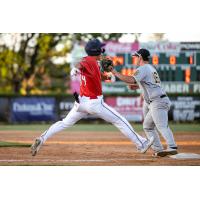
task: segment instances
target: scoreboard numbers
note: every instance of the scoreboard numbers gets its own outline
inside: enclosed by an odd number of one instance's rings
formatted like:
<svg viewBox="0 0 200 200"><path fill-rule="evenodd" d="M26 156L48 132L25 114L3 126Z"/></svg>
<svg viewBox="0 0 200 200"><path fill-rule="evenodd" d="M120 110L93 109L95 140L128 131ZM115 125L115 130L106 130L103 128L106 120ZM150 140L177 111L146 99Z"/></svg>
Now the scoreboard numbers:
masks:
<svg viewBox="0 0 200 200"><path fill-rule="evenodd" d="M132 64L134 65L138 64L136 62L136 57L134 55L132 58Z"/></svg>
<svg viewBox="0 0 200 200"><path fill-rule="evenodd" d="M194 64L194 60L192 54L189 58L189 64Z"/></svg>
<svg viewBox="0 0 200 200"><path fill-rule="evenodd" d="M122 74L125 75L129 76L133 76L136 70L137 69L129 68L123 68L121 71Z"/></svg>
<svg viewBox="0 0 200 200"><path fill-rule="evenodd" d="M158 65L159 63L159 59L157 55L153 55L152 58L152 64L154 65Z"/></svg>
<svg viewBox="0 0 200 200"><path fill-rule="evenodd" d="M169 64L174 65L176 64L176 57L172 55L169 57Z"/></svg>
<svg viewBox="0 0 200 200"><path fill-rule="evenodd" d="M124 65L124 57L122 56L114 56L113 58L113 62L114 66Z"/></svg>
<svg viewBox="0 0 200 200"><path fill-rule="evenodd" d="M190 67L189 69L188 67L185 71L185 81L186 83L190 83L191 71Z"/></svg>

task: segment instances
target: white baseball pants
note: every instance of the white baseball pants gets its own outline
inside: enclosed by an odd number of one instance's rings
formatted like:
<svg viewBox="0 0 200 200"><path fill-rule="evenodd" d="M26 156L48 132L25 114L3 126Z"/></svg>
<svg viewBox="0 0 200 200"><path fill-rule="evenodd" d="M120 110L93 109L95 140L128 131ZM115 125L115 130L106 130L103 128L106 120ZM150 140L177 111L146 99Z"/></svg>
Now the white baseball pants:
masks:
<svg viewBox="0 0 200 200"><path fill-rule="evenodd" d="M143 148L145 143L148 140L136 133L128 121L116 111L105 103L103 100L103 96L99 96L98 99L92 99L82 96L84 97L79 97L80 102L79 104L75 102L74 106L65 118L61 121L59 121L53 124L49 129L44 132L41 136L44 142L50 137L56 133L63 131L63 130L72 126L78 121L89 114L94 115L108 122L113 124L115 126L127 137L134 143L135 143L136 147L139 149Z"/></svg>

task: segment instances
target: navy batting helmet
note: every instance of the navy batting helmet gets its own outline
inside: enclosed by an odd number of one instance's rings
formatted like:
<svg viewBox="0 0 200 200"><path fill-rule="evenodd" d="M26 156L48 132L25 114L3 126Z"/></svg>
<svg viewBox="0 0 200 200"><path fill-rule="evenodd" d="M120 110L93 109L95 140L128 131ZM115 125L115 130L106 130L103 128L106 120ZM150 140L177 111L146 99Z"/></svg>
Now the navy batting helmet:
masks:
<svg viewBox="0 0 200 200"><path fill-rule="evenodd" d="M102 43L97 39L93 39L91 40L86 44L85 49L86 53L90 56L97 56L101 54L102 52L103 54L105 50L101 48L106 45L104 44L106 43Z"/></svg>

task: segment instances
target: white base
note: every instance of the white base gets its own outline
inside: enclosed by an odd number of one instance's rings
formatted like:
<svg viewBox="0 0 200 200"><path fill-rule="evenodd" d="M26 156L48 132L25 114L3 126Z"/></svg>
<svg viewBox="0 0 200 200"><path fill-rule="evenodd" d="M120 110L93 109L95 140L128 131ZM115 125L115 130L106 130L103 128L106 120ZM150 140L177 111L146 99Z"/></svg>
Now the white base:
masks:
<svg viewBox="0 0 200 200"><path fill-rule="evenodd" d="M175 159L200 159L200 154L190 153L181 153L174 155L168 157Z"/></svg>

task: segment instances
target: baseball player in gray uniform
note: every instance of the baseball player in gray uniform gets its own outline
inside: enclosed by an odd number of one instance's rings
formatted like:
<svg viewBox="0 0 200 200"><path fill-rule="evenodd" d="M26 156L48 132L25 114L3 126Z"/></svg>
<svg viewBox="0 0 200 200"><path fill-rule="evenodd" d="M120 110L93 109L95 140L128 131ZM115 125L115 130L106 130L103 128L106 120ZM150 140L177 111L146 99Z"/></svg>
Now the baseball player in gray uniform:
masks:
<svg viewBox="0 0 200 200"><path fill-rule="evenodd" d="M154 66L150 65L149 62L150 52L146 49L141 49L137 51L131 56L135 56L137 60L136 61L138 67L134 75L135 76L127 76L117 72L113 67L110 68L113 74L123 81L129 84L137 84L142 91L145 103L143 110L145 118L144 117L143 127L145 132L148 137L154 136L154 142L152 148L154 151L154 156L159 156L163 157L164 156L177 154L177 146L174 139L173 134L168 124L168 112L170 108L171 103L168 97L165 92L161 86L161 82L158 74ZM167 144L167 149L164 150L157 132L156 129L161 133Z"/></svg>

